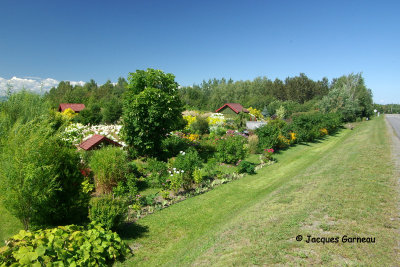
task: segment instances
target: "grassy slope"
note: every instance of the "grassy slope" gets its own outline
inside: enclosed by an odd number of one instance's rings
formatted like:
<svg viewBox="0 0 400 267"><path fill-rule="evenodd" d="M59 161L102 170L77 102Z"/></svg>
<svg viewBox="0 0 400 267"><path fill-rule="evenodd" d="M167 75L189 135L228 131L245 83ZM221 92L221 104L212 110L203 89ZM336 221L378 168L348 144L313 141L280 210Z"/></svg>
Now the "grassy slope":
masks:
<svg viewBox="0 0 400 267"><path fill-rule="evenodd" d="M361 124L352 131L344 130L334 137L329 137L321 143L296 146L278 156L279 163L262 169L255 176L249 176L222 186L203 195L192 198L140 220L141 236L128 241L135 250L135 256L126 261L124 265L154 266L159 265L179 266L186 265L223 266L265 264L306 265L313 264L340 265L365 265L380 266L397 264L396 251L399 222L390 218L397 218L397 207L398 195L395 176L390 160L389 146L383 118ZM355 235L369 237L376 237L376 244L309 244L295 241L295 236L300 234L321 237Z"/></svg>

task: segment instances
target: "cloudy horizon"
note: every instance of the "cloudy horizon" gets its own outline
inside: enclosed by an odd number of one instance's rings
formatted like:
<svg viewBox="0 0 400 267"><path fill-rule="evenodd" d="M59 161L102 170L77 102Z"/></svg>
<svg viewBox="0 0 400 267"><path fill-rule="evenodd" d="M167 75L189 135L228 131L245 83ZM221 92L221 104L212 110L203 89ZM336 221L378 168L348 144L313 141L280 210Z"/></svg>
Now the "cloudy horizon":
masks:
<svg viewBox="0 0 400 267"><path fill-rule="evenodd" d="M0 77L0 96L6 95L7 90L10 85L13 92L19 91L24 88L27 90L37 93L42 94L49 91L52 87L56 87L61 82L57 80L52 78L28 77L30 76L20 78L20 77L13 76L12 78L8 79ZM71 85L75 86L76 85L83 85L87 82L79 81L69 81Z"/></svg>

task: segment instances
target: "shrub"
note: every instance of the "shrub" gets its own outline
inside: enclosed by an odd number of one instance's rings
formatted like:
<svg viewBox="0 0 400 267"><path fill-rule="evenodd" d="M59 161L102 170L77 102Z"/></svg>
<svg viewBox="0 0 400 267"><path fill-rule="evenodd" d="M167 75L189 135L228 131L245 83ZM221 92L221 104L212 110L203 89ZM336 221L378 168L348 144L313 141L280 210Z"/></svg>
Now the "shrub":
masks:
<svg viewBox="0 0 400 267"><path fill-rule="evenodd" d="M150 173L150 174L146 179L147 183L152 187L161 187L162 184L166 182L166 180L168 177L168 169L167 164L161 161L157 161L156 159L150 158L148 161L147 169Z"/></svg>
<svg viewBox="0 0 400 267"><path fill-rule="evenodd" d="M180 151L185 151L189 146L190 141L186 139L175 135L171 135L163 140L162 143L162 148L164 153L164 157L167 158L174 157L178 155Z"/></svg>
<svg viewBox="0 0 400 267"><path fill-rule="evenodd" d="M241 161L238 166L238 172L241 173L255 174L255 164L244 160L245 161Z"/></svg>
<svg viewBox="0 0 400 267"><path fill-rule="evenodd" d="M5 152L1 154L0 163L0 182L4 206L23 223L24 228L60 225L72 223L80 223L87 218L88 195L82 191L83 174L79 171L80 159L76 149L71 149L62 145L48 121L39 118L24 124L16 123L12 129L3 148Z"/></svg>
<svg viewBox="0 0 400 267"><path fill-rule="evenodd" d="M293 115L292 120L290 127L292 131L297 133L298 141L302 142L313 141L321 136L321 129L326 129L327 133L332 133L336 131L341 125L341 119L340 115L333 113L324 114L319 112L309 112L305 113L298 113Z"/></svg>
<svg viewBox="0 0 400 267"><path fill-rule="evenodd" d="M226 135L226 136L218 141L217 148L217 159L221 162L223 162L233 164L239 161L240 160L244 159L247 153L247 149L245 148L246 138L242 136L238 135Z"/></svg>
<svg viewBox="0 0 400 267"><path fill-rule="evenodd" d="M196 184L201 184L203 180L204 173L202 169L198 169L198 168L194 170L193 175L193 179Z"/></svg>
<svg viewBox="0 0 400 267"><path fill-rule="evenodd" d="M126 155L120 148L114 147L109 146L96 151L95 151L90 159L89 165L94 173L96 185L96 191L100 193L111 193L113 187L117 185L121 181L125 181L125 175L128 170L128 165Z"/></svg>
<svg viewBox="0 0 400 267"><path fill-rule="evenodd" d="M256 128L256 133L259 139L259 147L262 148L268 147L273 148L278 148L280 143L279 137L281 134L281 129L280 129L278 124L274 123L270 123L273 121L270 121L269 123L257 129Z"/></svg>
<svg viewBox="0 0 400 267"><path fill-rule="evenodd" d="M116 233L104 229L99 225L91 224L86 228L74 225L62 226L52 229L40 230L33 232L28 232L21 230L18 234L7 240L5 247L0 248L0 262L6 266L107 266L116 260L121 260L130 253L128 248Z"/></svg>
<svg viewBox="0 0 400 267"><path fill-rule="evenodd" d="M173 165L173 167L179 170L183 170L186 174L192 175L194 170L197 168L201 168L203 164L202 160L199 155L197 151L193 148L188 148L190 149L185 152L181 152L177 157Z"/></svg>
<svg viewBox="0 0 400 267"><path fill-rule="evenodd" d="M107 230L111 229L115 230L125 219L127 215L127 207L126 203L122 200L118 198L113 199L111 196L107 196L103 197L95 197L91 199L90 203L89 214L89 218L92 222L96 222L102 224Z"/></svg>
<svg viewBox="0 0 400 267"><path fill-rule="evenodd" d="M249 135L248 142L249 153L255 154L256 152L257 154L258 148L259 139L257 135L251 135L250 137Z"/></svg>
<svg viewBox="0 0 400 267"><path fill-rule="evenodd" d="M190 128L194 133L200 134L204 134L209 133L209 124L206 118L200 116L199 115L193 123L191 123Z"/></svg>
<svg viewBox="0 0 400 267"><path fill-rule="evenodd" d="M261 158L263 162L267 162L273 159L272 156L273 152L274 154L274 149L270 148L265 148L261 157Z"/></svg>

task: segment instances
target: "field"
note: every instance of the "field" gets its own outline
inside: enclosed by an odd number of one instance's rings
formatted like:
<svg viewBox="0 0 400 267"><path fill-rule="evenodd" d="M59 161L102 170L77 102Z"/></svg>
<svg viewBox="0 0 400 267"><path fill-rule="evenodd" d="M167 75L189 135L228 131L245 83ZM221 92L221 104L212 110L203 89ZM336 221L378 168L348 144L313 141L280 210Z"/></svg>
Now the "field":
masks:
<svg viewBox="0 0 400 267"><path fill-rule="evenodd" d="M391 159L389 139L383 117L356 125L354 130L344 129L335 136L330 136L319 142L297 146L277 156L278 163L261 169L257 174L226 184L200 196L192 198L149 216L139 221L138 225L123 234L136 254L121 265L152 266L162 265L175 266L196 265L211 266L256 265L310 265L308 264L391 266L398 264L397 252L399 223L397 206L398 200L397 184ZM341 243L343 235L375 238L376 243ZM314 237L339 237L339 243L306 243L307 235ZM301 234L305 239L299 242L294 238Z"/></svg>

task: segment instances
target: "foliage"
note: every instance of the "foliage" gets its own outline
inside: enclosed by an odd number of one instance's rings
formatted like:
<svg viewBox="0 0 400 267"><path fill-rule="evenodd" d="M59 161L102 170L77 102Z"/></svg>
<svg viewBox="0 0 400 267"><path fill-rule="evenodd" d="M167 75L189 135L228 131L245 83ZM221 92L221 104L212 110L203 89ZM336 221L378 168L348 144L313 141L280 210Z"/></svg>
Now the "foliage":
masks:
<svg viewBox="0 0 400 267"><path fill-rule="evenodd" d="M148 71L138 70L134 73L130 73L128 78L129 82L124 99L123 116L123 129L124 137L128 145L134 148L138 155L156 156L160 155L163 136L172 131L183 128L184 122L182 117L183 105L178 95L178 84L174 81L175 76L171 74L164 74L161 70L147 69Z"/></svg>
<svg viewBox="0 0 400 267"><path fill-rule="evenodd" d="M168 158L174 157L178 155L180 151L185 151L190 145L190 140L181 136L175 134L171 134L166 138L162 140L162 147L165 157Z"/></svg>
<svg viewBox="0 0 400 267"><path fill-rule="evenodd" d="M211 79L207 81L203 81L200 85L189 86L180 88L179 91L182 101L190 107L195 107L202 110L215 110L220 107L223 103L240 103L244 106L250 106L257 109L261 109L268 105L275 100L284 101L290 101L301 104L305 103L313 99L317 99L327 94L329 87L329 82L326 77L319 81L314 81L308 78L305 74L301 73L300 75L293 77L289 77L283 81L278 79L271 80L266 77L258 77L251 81L235 81L224 79ZM275 110L268 110L270 115L275 114ZM307 111L309 110L298 110L294 112Z"/></svg>
<svg viewBox="0 0 400 267"><path fill-rule="evenodd" d="M93 172L95 177L96 191L100 193L111 193L113 187L117 185L119 181L125 181L125 175L128 171L128 167L126 154L124 151L117 147L108 146L95 151L90 159L89 165Z"/></svg>
<svg viewBox="0 0 400 267"><path fill-rule="evenodd" d="M248 143L249 153L253 154L257 153L258 149L259 139L257 135L253 134L248 137Z"/></svg>
<svg viewBox="0 0 400 267"><path fill-rule="evenodd" d="M264 148L261 158L263 162L267 162L272 160L273 159L272 156L274 152L274 149L272 148Z"/></svg>
<svg viewBox="0 0 400 267"><path fill-rule="evenodd" d="M173 165L173 167L179 170L183 170L186 174L191 176L196 168L201 168L203 164L202 160L199 155L197 151L193 148L189 148L186 152L181 152L177 157Z"/></svg>
<svg viewBox="0 0 400 267"><path fill-rule="evenodd" d="M238 172L241 173L255 174L255 164L248 161L242 160L238 165Z"/></svg>
<svg viewBox="0 0 400 267"><path fill-rule="evenodd" d="M124 201L119 198L114 198L109 195L102 197L96 197L92 198L90 202L89 215L89 219L93 222L99 223L104 226L105 230L116 230L121 223L123 223L127 215L127 205Z"/></svg>
<svg viewBox="0 0 400 267"><path fill-rule="evenodd" d="M171 171L170 172L170 176L168 180L167 179L169 189L175 192L177 192L184 184L184 171L182 170L178 170L175 168Z"/></svg>
<svg viewBox="0 0 400 267"><path fill-rule="evenodd" d="M197 117L196 116L186 115L184 117L183 115L183 119L187 122L186 123L185 129L187 130L190 129L191 124L195 122Z"/></svg>
<svg viewBox="0 0 400 267"><path fill-rule="evenodd" d="M296 136L299 142L303 142L312 141L318 138L322 135L321 129L326 129L326 133L334 133L341 125L341 116L337 114L333 113L324 114L320 112L310 112L306 113L302 113L294 114L292 118L292 122L290 126L291 130L296 133Z"/></svg>
<svg viewBox="0 0 400 267"><path fill-rule="evenodd" d="M286 125L285 121L278 119L274 120L269 120L267 124L257 129L256 128L256 133L259 139L259 147L260 149L264 149L265 147L277 149L280 148L287 146L287 140L289 140L285 137L286 133Z"/></svg>
<svg viewBox="0 0 400 267"><path fill-rule="evenodd" d="M190 128L191 131L197 134L205 134L209 132L209 124L207 119L199 115L193 123L191 123Z"/></svg>
<svg viewBox="0 0 400 267"><path fill-rule="evenodd" d="M264 117L261 111L261 110L256 109L251 107L248 108L249 113L255 117L255 118L259 119L263 119Z"/></svg>
<svg viewBox="0 0 400 267"><path fill-rule="evenodd" d="M364 79L360 73L356 74L352 74L338 78L333 83L332 88L326 96L320 101L320 108L322 112L327 113L332 112L341 114L344 121L355 121L356 118L369 117L373 115L373 103L371 90L366 88Z"/></svg>
<svg viewBox="0 0 400 267"><path fill-rule="evenodd" d="M234 118L234 125L235 129L240 130L238 131L243 131L245 129L246 125L246 120L247 122L250 118L250 115L247 113L243 112L239 112Z"/></svg>
<svg viewBox="0 0 400 267"><path fill-rule="evenodd" d="M74 118L77 114L78 116L78 114L74 112L75 111L70 108L68 108L64 110L61 114L67 118L70 119Z"/></svg>
<svg viewBox="0 0 400 267"><path fill-rule="evenodd" d="M147 183L152 187L160 187L165 183L167 178L168 178L168 168L167 164L163 162L153 158L149 158L147 162L147 167L146 169L150 172L149 176L146 179Z"/></svg>
<svg viewBox="0 0 400 267"><path fill-rule="evenodd" d="M203 180L204 176L204 172L200 168L196 168L193 173L193 179L196 184L201 184Z"/></svg>
<svg viewBox="0 0 400 267"><path fill-rule="evenodd" d="M247 139L239 135L226 135L218 141L217 146L217 151L216 156L219 161L227 163L234 164L240 160L244 159L247 154L247 150L245 146L246 140Z"/></svg>
<svg viewBox="0 0 400 267"><path fill-rule="evenodd" d="M86 228L74 225L62 226L55 228L30 232L22 230L7 241L5 247L0 248L0 262L7 266L106 266L117 260L121 260L130 253L128 248L116 233L104 229L99 225L91 224Z"/></svg>
<svg viewBox="0 0 400 267"><path fill-rule="evenodd" d="M84 178L79 170L80 162L79 154L73 149L67 148L60 143L48 120L40 118L24 124L16 123L11 130L4 148L5 153L0 154L0 180L4 204L7 209L23 223L25 229L42 226L55 225L62 225L70 223L81 223L87 216L88 195L82 192L82 183Z"/></svg>
<svg viewBox="0 0 400 267"><path fill-rule="evenodd" d="M286 115L286 111L284 107L285 106L280 106L279 109L276 110L276 114L279 119L284 119Z"/></svg>

